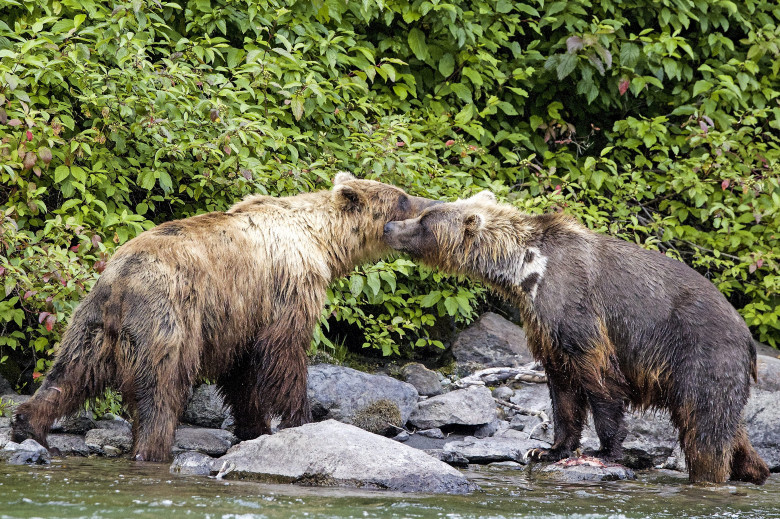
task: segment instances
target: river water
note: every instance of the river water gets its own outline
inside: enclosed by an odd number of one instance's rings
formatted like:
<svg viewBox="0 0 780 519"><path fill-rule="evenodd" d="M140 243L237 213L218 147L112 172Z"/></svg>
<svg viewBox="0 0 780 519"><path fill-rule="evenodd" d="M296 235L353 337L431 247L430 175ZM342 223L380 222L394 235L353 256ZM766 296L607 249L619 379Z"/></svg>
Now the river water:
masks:
<svg viewBox="0 0 780 519"><path fill-rule="evenodd" d="M392 517L425 518L579 518L583 519L664 518L718 518L739 519L780 518L780 474L774 474L762 488L747 484L719 486L689 485L684 475L670 472L640 472L638 481L601 483L559 484L527 476L526 471L478 465L464 472L483 489L468 496L419 495L338 488L317 488L288 485L274 485L238 480L221 481L204 477L171 475L166 464L137 463L123 459L87 458L55 459L49 466L0 466L0 518L155 518L172 519L182 517L234 519L309 517L370 518Z"/></svg>

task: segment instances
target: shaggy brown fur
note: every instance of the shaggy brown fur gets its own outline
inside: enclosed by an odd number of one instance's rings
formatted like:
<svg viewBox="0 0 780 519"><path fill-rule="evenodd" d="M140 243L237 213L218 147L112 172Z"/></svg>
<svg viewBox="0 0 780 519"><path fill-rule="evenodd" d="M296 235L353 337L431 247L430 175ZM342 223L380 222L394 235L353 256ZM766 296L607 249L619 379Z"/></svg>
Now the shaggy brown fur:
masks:
<svg viewBox="0 0 780 519"><path fill-rule="evenodd" d="M251 196L226 212L211 213L165 223L136 237L118 250L96 284L73 315L50 373L33 398L19 407L14 418L14 439L32 437L44 445L53 420L77 410L87 398L101 394L107 386L119 390L134 419L134 457L143 460L163 460L169 458L175 428L193 382L200 376L216 380L235 416L236 434L242 440L270 432L269 419L277 415L285 426L301 425L311 419L306 389L306 353L330 283L359 265L390 251L381 239L384 224L391 220L414 216L433 201L408 195L396 187L339 173L331 190L283 198Z"/></svg>
<svg viewBox="0 0 780 519"><path fill-rule="evenodd" d="M749 330L737 312L711 283L683 263L624 241L593 233L565 215L528 216L507 205L496 204L492 194L486 191L470 199L428 208L419 217L385 225L386 243L435 267L479 277L520 307L531 349L547 370L554 413L555 443L549 450L534 453L538 459L555 461L570 456L578 446L588 407L592 411L601 446L598 455L609 460L622 459L622 443L627 433L623 420L626 407L668 409L687 459L690 481L724 482L728 478L762 484L770 471L751 446L740 415L749 395L750 379L756 377L756 353Z"/></svg>

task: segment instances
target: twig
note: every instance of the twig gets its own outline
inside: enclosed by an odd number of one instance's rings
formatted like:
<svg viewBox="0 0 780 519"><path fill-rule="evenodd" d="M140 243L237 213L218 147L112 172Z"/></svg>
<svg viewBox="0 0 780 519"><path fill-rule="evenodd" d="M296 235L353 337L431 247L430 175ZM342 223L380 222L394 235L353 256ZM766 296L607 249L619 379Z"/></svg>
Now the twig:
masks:
<svg viewBox="0 0 780 519"><path fill-rule="evenodd" d="M454 382L455 386L461 388L474 385L486 385L510 379L524 382L537 383L547 383L545 372L534 368L536 363L531 363L517 368L511 367L488 368L478 371L471 375L460 379Z"/></svg>

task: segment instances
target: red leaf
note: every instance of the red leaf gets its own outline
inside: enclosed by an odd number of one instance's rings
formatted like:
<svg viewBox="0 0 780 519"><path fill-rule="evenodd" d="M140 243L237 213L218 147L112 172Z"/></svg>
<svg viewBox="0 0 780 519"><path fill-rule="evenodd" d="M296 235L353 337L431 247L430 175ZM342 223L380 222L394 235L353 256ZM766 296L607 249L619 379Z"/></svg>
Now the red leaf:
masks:
<svg viewBox="0 0 780 519"><path fill-rule="evenodd" d="M561 185L559 184L555 186L554 191L555 194L560 194L561 192Z"/></svg>
<svg viewBox="0 0 780 519"><path fill-rule="evenodd" d="M445 142L445 145L449 147L455 144L455 140L451 139L450 139Z"/></svg>
<svg viewBox="0 0 780 519"><path fill-rule="evenodd" d="M56 321L56 316L52 315L50 315L46 318L45 323L45 327L47 331L52 331L53 326Z"/></svg>
<svg viewBox="0 0 780 519"><path fill-rule="evenodd" d="M223 148L224 153L228 155L230 155L232 151L229 145L225 145Z"/></svg>
<svg viewBox="0 0 780 519"><path fill-rule="evenodd" d="M74 252L78 252L79 248L79 244L76 245L71 247L70 246L70 250Z"/></svg>
<svg viewBox="0 0 780 519"><path fill-rule="evenodd" d="M621 96L625 94L627 90L628 91L630 84L629 80L626 78L624 78L620 81L619 86L619 92Z"/></svg>
<svg viewBox="0 0 780 519"><path fill-rule="evenodd" d="M722 190L726 190L729 186L730 184L730 180L728 179L724 179L721 184Z"/></svg>
<svg viewBox="0 0 780 519"><path fill-rule="evenodd" d="M757 265L754 263L749 265L749 271L751 274L755 272L757 269Z"/></svg>
<svg viewBox="0 0 780 519"><path fill-rule="evenodd" d="M699 123L701 129L706 135L708 132L708 126L706 122L702 120L700 120Z"/></svg>
<svg viewBox="0 0 780 519"><path fill-rule="evenodd" d="M4 275L5 269L6 271L5 267L0 267L0 276Z"/></svg>
<svg viewBox="0 0 780 519"><path fill-rule="evenodd" d="M34 140L33 139L33 134L31 130L27 130L26 133L26 137L28 141Z"/></svg>
<svg viewBox="0 0 780 519"><path fill-rule="evenodd" d="M763 265L763 259L758 259L756 262L756 264L757 268L761 268Z"/></svg>
<svg viewBox="0 0 780 519"><path fill-rule="evenodd" d="M41 312L38 318L39 324L43 322L44 319L50 315L52 315L48 312Z"/></svg>
<svg viewBox="0 0 780 519"><path fill-rule="evenodd" d="M42 376L42 374L38 372L33 372L32 377L34 381Z"/></svg>
<svg viewBox="0 0 780 519"><path fill-rule="evenodd" d="M22 121L16 118L9 120L7 122L8 125L13 127L22 125Z"/></svg>
<svg viewBox="0 0 780 519"><path fill-rule="evenodd" d="M401 147L405 146L405 143L402 141L398 141L396 144L397 147Z"/></svg>
<svg viewBox="0 0 780 519"><path fill-rule="evenodd" d="M51 161L53 157L50 149L46 147L40 147L38 150L38 154L41 159L44 163L48 165Z"/></svg>
<svg viewBox="0 0 780 519"><path fill-rule="evenodd" d="M92 236L91 240L93 247L97 248L100 243L102 242L102 238L98 235L96 234Z"/></svg>
<svg viewBox="0 0 780 519"><path fill-rule="evenodd" d="M102 260L100 260L96 262L95 261L94 268L98 273L102 273L105 270L106 266L106 262Z"/></svg>
<svg viewBox="0 0 780 519"><path fill-rule="evenodd" d="M33 296L38 292L36 291L29 290L25 292L23 296L23 300L25 300Z"/></svg>

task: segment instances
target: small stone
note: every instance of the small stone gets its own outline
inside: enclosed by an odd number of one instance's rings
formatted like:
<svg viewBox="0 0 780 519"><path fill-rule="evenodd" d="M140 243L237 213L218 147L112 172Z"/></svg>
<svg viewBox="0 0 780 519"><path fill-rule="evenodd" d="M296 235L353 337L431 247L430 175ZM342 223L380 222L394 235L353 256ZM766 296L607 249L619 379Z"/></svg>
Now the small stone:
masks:
<svg viewBox="0 0 780 519"><path fill-rule="evenodd" d="M469 464L469 460L459 453L455 452L445 451L442 449L425 449L424 452L437 459L452 466L459 467L467 467Z"/></svg>
<svg viewBox="0 0 780 519"><path fill-rule="evenodd" d="M416 435L417 434L431 438L441 439L446 438L441 429L437 428L432 428L430 429L425 429L416 431Z"/></svg>
<svg viewBox="0 0 780 519"><path fill-rule="evenodd" d="M525 455L530 449L539 448L549 448L549 443L525 439L519 441L515 438L503 437L482 438L470 438L445 444L443 451L457 453L468 459L472 463L488 463L502 461L515 461L519 463L527 463Z"/></svg>
<svg viewBox="0 0 780 519"><path fill-rule="evenodd" d="M132 447L132 433L129 427L116 426L111 428L98 428L88 431L85 437L85 443L92 453L110 455L116 455L129 451Z"/></svg>
<svg viewBox="0 0 780 519"><path fill-rule="evenodd" d="M116 457L120 456L123 452L122 450L116 447L109 445L105 445L101 448L105 456L110 457Z"/></svg>
<svg viewBox="0 0 780 519"><path fill-rule="evenodd" d="M501 399L499 400L509 401L514 394L514 390L507 386L500 386L495 388L492 393L494 398Z"/></svg>
<svg viewBox="0 0 780 519"><path fill-rule="evenodd" d="M559 481L566 482L593 481L614 481L619 480L636 479L636 474L630 469L624 466L613 463L606 463L596 458L586 456L582 456L577 458L569 458L543 467L537 474L547 477L551 477Z"/></svg>
<svg viewBox="0 0 780 519"><path fill-rule="evenodd" d="M49 434L47 438L49 446L52 450L56 449L61 455L89 456L90 450L85 441L83 436L75 434Z"/></svg>
<svg viewBox="0 0 780 519"><path fill-rule="evenodd" d="M423 365L419 363L408 363L402 368L401 372L406 382L412 384L417 390L420 395L425 396L434 396L443 393L442 384L437 373L428 369Z"/></svg>
<svg viewBox="0 0 780 519"><path fill-rule="evenodd" d="M183 421L190 424L210 428L217 428L221 427L227 418L230 417L230 413L215 385L211 384L202 384L195 389L188 403L183 417Z"/></svg>
<svg viewBox="0 0 780 519"><path fill-rule="evenodd" d="M184 426L177 429L172 450L174 454L184 451L196 451L211 456L220 456L226 453L230 447L238 442L237 438L227 430L195 427L188 427Z"/></svg>
<svg viewBox="0 0 780 519"><path fill-rule="evenodd" d="M392 438L392 439L399 442L405 442L409 440L410 439L410 435L407 431L402 431Z"/></svg>
<svg viewBox="0 0 780 519"><path fill-rule="evenodd" d="M169 471L174 474L189 475L203 475L207 476L211 474L211 466L215 459L203 453L190 451L186 452L182 452L176 455L170 467Z"/></svg>

